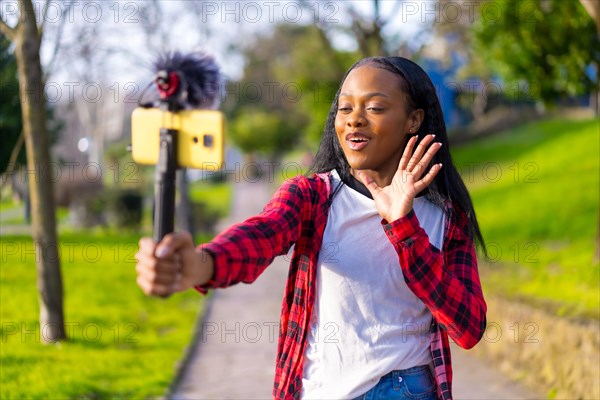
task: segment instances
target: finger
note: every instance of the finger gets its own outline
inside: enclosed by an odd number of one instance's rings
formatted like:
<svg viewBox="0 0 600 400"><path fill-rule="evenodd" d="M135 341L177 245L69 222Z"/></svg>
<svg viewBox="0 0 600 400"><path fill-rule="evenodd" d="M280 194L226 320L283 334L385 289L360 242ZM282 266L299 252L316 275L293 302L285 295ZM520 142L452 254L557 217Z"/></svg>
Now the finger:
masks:
<svg viewBox="0 0 600 400"><path fill-rule="evenodd" d="M418 146L417 146L408 163L406 170L412 173L414 169L418 164L426 150L428 145L435 139L435 135L426 135L421 141Z"/></svg>
<svg viewBox="0 0 600 400"><path fill-rule="evenodd" d="M173 276L181 272L182 268L182 263L178 260L166 260L158 259L154 257L150 258L140 257L140 259L136 266L136 272L141 275L147 276L149 280L154 279L154 277Z"/></svg>
<svg viewBox="0 0 600 400"><path fill-rule="evenodd" d="M146 281L143 277L138 277L136 281L138 285L146 295L166 297L174 292L172 285L155 284L151 282Z"/></svg>
<svg viewBox="0 0 600 400"><path fill-rule="evenodd" d="M375 198L379 193L382 189L377 184L369 175L362 171L357 171L356 174L358 178L369 191L372 195Z"/></svg>
<svg viewBox="0 0 600 400"><path fill-rule="evenodd" d="M443 165L440 163L432 166L432 167L426 175L421 179L414 184L416 192L420 192L429 186L433 181L438 173L441 169Z"/></svg>
<svg viewBox="0 0 600 400"><path fill-rule="evenodd" d="M179 282L181 278L181 274L171 275L167 275L149 276L141 274L142 275L138 275L138 279L142 279L145 282L150 286L163 286L168 287L173 289Z"/></svg>
<svg viewBox="0 0 600 400"><path fill-rule="evenodd" d="M191 236L188 232L174 232L166 235L160 242L157 246L155 253L157 257L162 258L170 257L171 256L180 249L188 247L192 248L194 247L193 240Z"/></svg>
<svg viewBox="0 0 600 400"><path fill-rule="evenodd" d="M171 284L175 282L179 279L181 272L178 270L167 272L158 270L144 269L140 269L138 272L138 276L143 277L146 281L157 284Z"/></svg>
<svg viewBox="0 0 600 400"><path fill-rule="evenodd" d="M159 259L152 253L150 253L140 250L135 255L137 262L136 268L159 269L168 270L170 265L172 265L181 261L180 255L176 253L168 257Z"/></svg>
<svg viewBox="0 0 600 400"><path fill-rule="evenodd" d="M156 243L152 238L148 237L142 237L139 241L139 250L146 253L151 254L155 253L154 252L156 247Z"/></svg>
<svg viewBox="0 0 600 400"><path fill-rule="evenodd" d="M171 255L166 258L159 259L154 255L155 243L151 238L142 238L140 241L140 250L136 253L137 265L136 263L137 280L137 284L145 294L154 296L167 297L174 292L181 278L181 256L177 253Z"/></svg>
<svg viewBox="0 0 600 400"><path fill-rule="evenodd" d="M413 173L413 170L418 164L426 150L428 145L435 139L435 135L426 135L421 141L414 152L407 165L406 170Z"/></svg>
<svg viewBox="0 0 600 400"><path fill-rule="evenodd" d="M416 180L420 179L421 175L423 174L435 155L442 146L442 143L438 142L431 144L427 150L424 156L418 161L417 165L413 168L412 172Z"/></svg>
<svg viewBox="0 0 600 400"><path fill-rule="evenodd" d="M402 170L406 169L407 166L413 152L413 149L418 137L416 134L415 136L411 137L407 143L405 148L401 159L399 165L399 169Z"/></svg>
<svg viewBox="0 0 600 400"><path fill-rule="evenodd" d="M169 287L173 289L179 282L181 279L181 272L167 272L145 268L138 267L138 279L144 283L143 287L149 288L155 286L164 286Z"/></svg>
<svg viewBox="0 0 600 400"><path fill-rule="evenodd" d="M140 251L140 252L136 253L135 257L137 261L136 266L136 272L140 273L143 270L148 269L153 270L157 268L158 260L153 255L149 255Z"/></svg>
<svg viewBox="0 0 600 400"><path fill-rule="evenodd" d="M150 295L151 290L151 286L147 280L143 277L138 275L136 278L136 282L144 294L149 295Z"/></svg>

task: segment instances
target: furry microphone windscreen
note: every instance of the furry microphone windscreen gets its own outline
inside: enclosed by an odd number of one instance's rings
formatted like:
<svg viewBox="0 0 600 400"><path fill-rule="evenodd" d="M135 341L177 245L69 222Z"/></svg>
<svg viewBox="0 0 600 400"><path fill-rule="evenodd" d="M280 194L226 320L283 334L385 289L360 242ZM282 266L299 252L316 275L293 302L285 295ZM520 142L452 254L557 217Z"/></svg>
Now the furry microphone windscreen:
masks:
<svg viewBox="0 0 600 400"><path fill-rule="evenodd" d="M176 73L180 80L180 86L174 96L176 96L175 100L179 106L185 109L215 109L218 107L220 100L221 77L218 65L212 56L202 52L196 52L185 54L177 51L161 54L154 64L155 73L164 72L168 75L172 73Z"/></svg>

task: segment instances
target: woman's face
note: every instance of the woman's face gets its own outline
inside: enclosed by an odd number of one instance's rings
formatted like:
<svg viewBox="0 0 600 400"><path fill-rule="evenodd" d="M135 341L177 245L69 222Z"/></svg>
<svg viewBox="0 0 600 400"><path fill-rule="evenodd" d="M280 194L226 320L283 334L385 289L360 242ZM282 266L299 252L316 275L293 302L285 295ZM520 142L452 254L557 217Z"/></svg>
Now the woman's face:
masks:
<svg viewBox="0 0 600 400"><path fill-rule="evenodd" d="M348 162L352 170L365 170L380 186L389 184L396 171L404 149L409 131L416 132L423 118L423 110L417 110L409 113L405 94L400 90L399 77L390 71L370 65L365 65L356 68L349 73L341 88L335 122L335 127L338 139Z"/></svg>

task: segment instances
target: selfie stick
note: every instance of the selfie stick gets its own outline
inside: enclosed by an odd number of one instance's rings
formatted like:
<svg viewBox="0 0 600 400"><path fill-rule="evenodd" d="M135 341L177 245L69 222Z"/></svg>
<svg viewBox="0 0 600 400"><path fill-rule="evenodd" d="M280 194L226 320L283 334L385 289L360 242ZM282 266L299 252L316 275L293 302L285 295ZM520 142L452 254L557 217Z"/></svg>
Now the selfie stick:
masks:
<svg viewBox="0 0 600 400"><path fill-rule="evenodd" d="M176 170L177 130L165 128L161 128L160 133L159 156L155 174L155 197L154 220L154 240L158 243L168 233L172 232L174 227L175 195Z"/></svg>
<svg viewBox="0 0 600 400"><path fill-rule="evenodd" d="M155 173L154 231L154 239L157 243L164 238L164 236L174 230L175 199L176 190L175 186L177 165L177 130L161 127L159 132L159 155ZM175 113L180 108L176 102L174 96L178 91L180 83L179 73L163 69L157 72L155 80L160 97L160 108L168 112Z"/></svg>
<svg viewBox="0 0 600 400"><path fill-rule="evenodd" d="M178 52L166 54L155 63L156 75L155 81L160 98L159 104L160 108L172 114L184 109L194 109L213 108L217 105L220 80L219 69L213 58L203 53L195 53L184 55ZM174 224L176 183L176 171L179 166L177 158L177 142L178 130L161 126L159 138L159 155L155 175L154 234L154 240L158 242L163 239L166 234L173 232Z"/></svg>

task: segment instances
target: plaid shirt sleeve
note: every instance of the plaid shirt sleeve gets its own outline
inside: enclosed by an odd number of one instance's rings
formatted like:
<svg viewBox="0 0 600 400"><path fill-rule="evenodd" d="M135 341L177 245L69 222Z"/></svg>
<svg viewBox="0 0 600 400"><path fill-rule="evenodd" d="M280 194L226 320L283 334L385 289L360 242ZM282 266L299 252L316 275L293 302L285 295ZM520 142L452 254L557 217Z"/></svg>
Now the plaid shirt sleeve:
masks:
<svg viewBox="0 0 600 400"><path fill-rule="evenodd" d="M210 243L199 246L212 255L214 262L214 271L213 278L206 284L195 288L203 293L210 288L220 288L227 287L240 282L249 283L253 282L273 260L278 255L286 254L299 237L300 233L302 201L302 192L298 183L298 177L285 182L276 192L260 214L230 228L216 237Z"/></svg>
<svg viewBox="0 0 600 400"><path fill-rule="evenodd" d="M404 217L390 223L384 223L384 230L399 255L399 259L406 283L416 296L420 298L430 310L437 322L459 346L468 349L472 347L482 338L486 325L486 305L484 300L477 268L477 262L473 240L468 237L466 228L467 222L466 215L455 210L449 209L447 215L449 219L446 229L442 253L430 243L427 234L420 225L415 213L412 211Z"/></svg>

